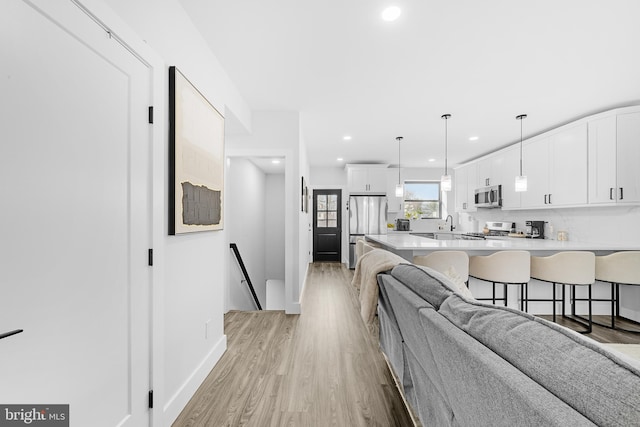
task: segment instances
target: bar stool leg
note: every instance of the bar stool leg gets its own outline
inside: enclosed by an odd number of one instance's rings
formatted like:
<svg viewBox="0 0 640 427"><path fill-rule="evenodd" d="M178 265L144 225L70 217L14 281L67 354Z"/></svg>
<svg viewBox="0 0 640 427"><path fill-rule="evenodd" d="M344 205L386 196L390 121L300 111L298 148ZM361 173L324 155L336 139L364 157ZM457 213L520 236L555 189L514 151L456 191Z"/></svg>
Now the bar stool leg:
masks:
<svg viewBox="0 0 640 427"><path fill-rule="evenodd" d="M505 283L503 283L503 287L504 291L503 293L504 299L504 305L506 308L507 304L507 293L508 285Z"/></svg>
<svg viewBox="0 0 640 427"><path fill-rule="evenodd" d="M495 306L496 296L496 283L494 282L492 282L492 302Z"/></svg>
<svg viewBox="0 0 640 427"><path fill-rule="evenodd" d="M572 317L575 317L575 297L576 299L575 292L575 285L572 285L571 288L571 294L570 298L571 306L571 313Z"/></svg>
<svg viewBox="0 0 640 427"><path fill-rule="evenodd" d="M615 310L616 306L615 285L614 283L611 283L611 328L615 330L615 317L616 315Z"/></svg>
<svg viewBox="0 0 640 427"><path fill-rule="evenodd" d="M562 305L561 307L562 317L565 317L565 287L566 286L562 285L562 302L561 300ZM554 285L555 287L555 282Z"/></svg>
<svg viewBox="0 0 640 427"><path fill-rule="evenodd" d="M553 295L552 300L553 298L552 304L553 322L556 322L556 303L557 299L556 294L556 283L552 283L553 289ZM564 292L564 287L563 289L563 294ZM564 300L564 295L563 298Z"/></svg>
<svg viewBox="0 0 640 427"><path fill-rule="evenodd" d="M588 328L586 333L590 335L591 331L593 323L591 305L591 285L589 285L589 328Z"/></svg>

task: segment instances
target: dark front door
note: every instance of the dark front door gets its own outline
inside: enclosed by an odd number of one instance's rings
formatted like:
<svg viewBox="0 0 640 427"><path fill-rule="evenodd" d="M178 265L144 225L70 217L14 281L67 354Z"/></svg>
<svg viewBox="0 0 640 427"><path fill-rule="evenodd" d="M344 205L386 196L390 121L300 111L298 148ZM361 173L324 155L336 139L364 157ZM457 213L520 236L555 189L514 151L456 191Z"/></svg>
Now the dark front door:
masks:
<svg viewBox="0 0 640 427"><path fill-rule="evenodd" d="M313 257L314 261L341 261L341 190L313 190Z"/></svg>

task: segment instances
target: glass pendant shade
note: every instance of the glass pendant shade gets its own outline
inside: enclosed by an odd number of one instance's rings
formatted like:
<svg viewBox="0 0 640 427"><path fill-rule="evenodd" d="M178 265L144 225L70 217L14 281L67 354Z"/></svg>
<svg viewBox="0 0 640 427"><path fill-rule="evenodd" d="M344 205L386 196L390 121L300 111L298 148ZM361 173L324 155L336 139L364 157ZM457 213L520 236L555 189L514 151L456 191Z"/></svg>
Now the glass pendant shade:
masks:
<svg viewBox="0 0 640 427"><path fill-rule="evenodd" d="M441 190L444 191L451 191L452 187L452 182L451 175L442 175L441 178Z"/></svg>
<svg viewBox="0 0 640 427"><path fill-rule="evenodd" d="M397 184L395 188L395 196L398 197L403 197L403 187L401 184Z"/></svg>
<svg viewBox="0 0 640 427"><path fill-rule="evenodd" d="M519 176L515 176L515 191L518 192L523 192L527 191L527 176L521 176L523 175Z"/></svg>

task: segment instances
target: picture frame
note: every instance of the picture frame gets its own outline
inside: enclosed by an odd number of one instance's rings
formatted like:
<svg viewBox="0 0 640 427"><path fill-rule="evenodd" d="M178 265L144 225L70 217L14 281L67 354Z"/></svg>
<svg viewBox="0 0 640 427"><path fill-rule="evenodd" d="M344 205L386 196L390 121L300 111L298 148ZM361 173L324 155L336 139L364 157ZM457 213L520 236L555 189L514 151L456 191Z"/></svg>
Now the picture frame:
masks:
<svg viewBox="0 0 640 427"><path fill-rule="evenodd" d="M305 179L303 175L301 178L301 212L308 212L307 193L307 189Z"/></svg>
<svg viewBox="0 0 640 427"><path fill-rule="evenodd" d="M222 230L224 226L224 117L174 65L169 70L169 182L168 201L169 215L168 234L172 235L196 232Z"/></svg>

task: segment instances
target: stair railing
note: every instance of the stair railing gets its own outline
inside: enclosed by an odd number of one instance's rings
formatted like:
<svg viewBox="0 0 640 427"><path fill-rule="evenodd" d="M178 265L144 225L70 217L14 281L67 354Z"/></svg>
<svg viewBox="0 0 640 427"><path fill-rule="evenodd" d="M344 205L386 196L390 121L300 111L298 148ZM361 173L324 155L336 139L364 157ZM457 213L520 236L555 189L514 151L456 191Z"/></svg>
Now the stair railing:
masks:
<svg viewBox="0 0 640 427"><path fill-rule="evenodd" d="M255 304L258 310L263 310L256 294L248 273L245 266L236 244L234 243L230 243L230 247L233 251L240 267L243 275L245 279L244 280L247 284L253 298Z"/></svg>

